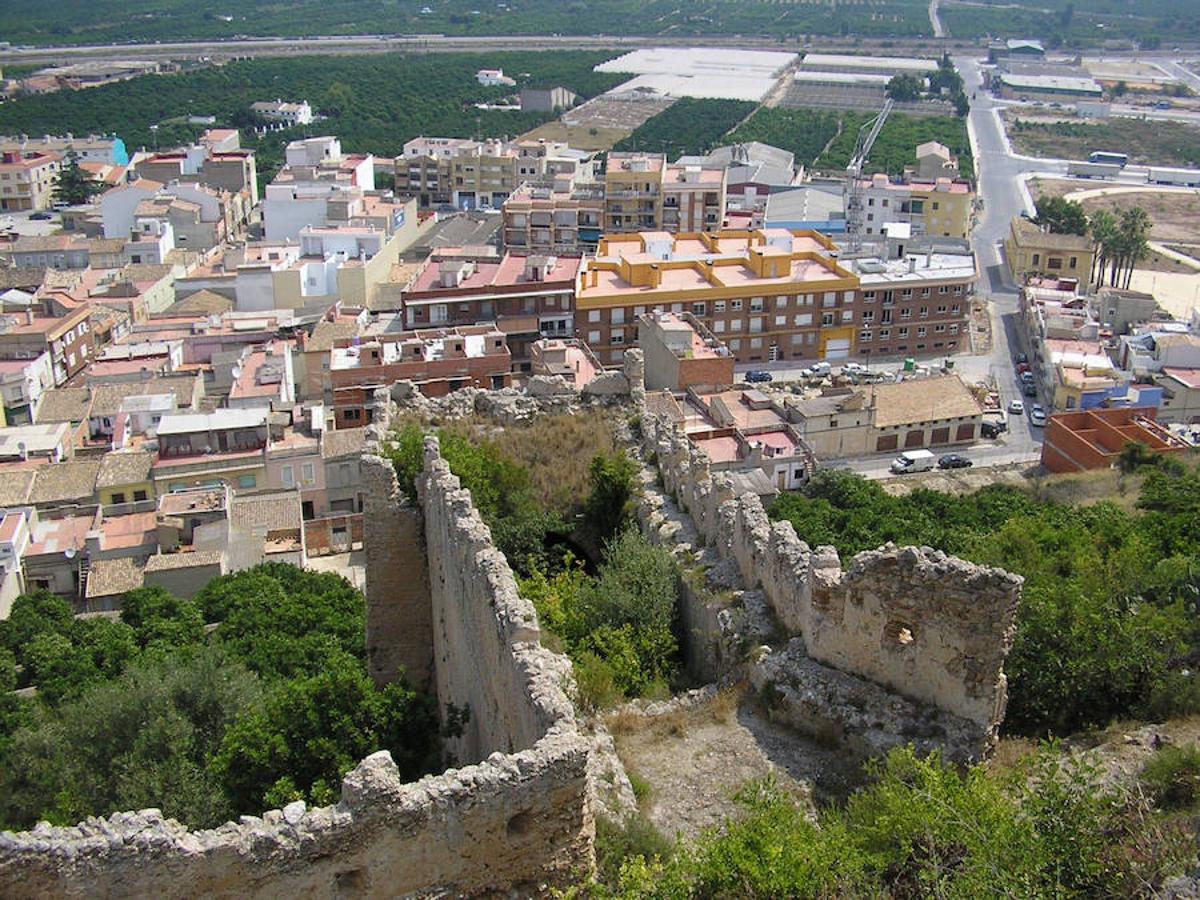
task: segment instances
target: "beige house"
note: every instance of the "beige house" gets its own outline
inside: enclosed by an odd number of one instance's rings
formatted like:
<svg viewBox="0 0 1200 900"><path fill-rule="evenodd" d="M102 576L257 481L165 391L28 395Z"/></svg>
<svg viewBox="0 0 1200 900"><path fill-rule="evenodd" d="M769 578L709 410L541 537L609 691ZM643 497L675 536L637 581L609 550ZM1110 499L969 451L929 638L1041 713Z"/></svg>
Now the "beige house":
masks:
<svg viewBox="0 0 1200 900"><path fill-rule="evenodd" d="M849 388L831 388L816 397L788 400L787 415L818 459L830 459L921 448L931 449L972 442L978 438L983 413L982 406L958 376L948 375Z"/></svg>
<svg viewBox="0 0 1200 900"><path fill-rule="evenodd" d="M1043 275L1078 279L1080 286L1085 289L1090 286L1094 249L1091 241L1086 236L1050 233L1023 217L1017 217L1011 222L1009 235L1005 241L1005 252L1010 272L1019 284L1031 275Z"/></svg>
<svg viewBox="0 0 1200 900"><path fill-rule="evenodd" d="M53 152L25 155L16 149L0 154L0 210L9 211L44 210L52 205L54 187L63 157Z"/></svg>

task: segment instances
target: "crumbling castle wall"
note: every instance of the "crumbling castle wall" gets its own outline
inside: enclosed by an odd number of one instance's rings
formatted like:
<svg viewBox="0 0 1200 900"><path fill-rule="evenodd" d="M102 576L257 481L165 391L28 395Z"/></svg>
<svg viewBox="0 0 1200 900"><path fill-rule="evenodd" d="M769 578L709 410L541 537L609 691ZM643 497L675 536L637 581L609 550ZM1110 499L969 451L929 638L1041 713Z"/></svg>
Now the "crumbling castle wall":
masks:
<svg viewBox="0 0 1200 900"><path fill-rule="evenodd" d="M727 477L711 472L707 458L666 420L644 416L643 435L646 450L655 455L664 488L690 516L699 535L724 558L734 560L747 587L760 589L775 618L790 636L802 638L807 659L882 686L896 694L965 721L980 751L995 740L1005 709L1007 685L1002 666L1011 644L1022 579L1001 570L980 566L925 548L888 546L856 555L845 569L834 547L809 548L786 522L771 522L757 495L735 496Z"/></svg>
<svg viewBox="0 0 1200 900"><path fill-rule="evenodd" d="M534 610L518 596L511 572L469 499L438 454L436 439L426 444L420 509L407 505L376 442L386 431L390 400L381 392L363 466L368 494L365 538L368 567L371 672L383 680L399 666L433 678L443 709L448 702L469 712L466 728L450 749L457 761L475 763L405 785L387 751L372 754L344 778L338 804L310 810L301 802L207 830L190 831L155 810L120 813L67 827L40 825L28 833L0 833L0 896L18 898L152 896L167 898L203 896L248 898L538 895L576 882L593 867L595 781L601 777L633 797L605 734L582 734L568 696L573 684L568 660L541 648Z"/></svg>

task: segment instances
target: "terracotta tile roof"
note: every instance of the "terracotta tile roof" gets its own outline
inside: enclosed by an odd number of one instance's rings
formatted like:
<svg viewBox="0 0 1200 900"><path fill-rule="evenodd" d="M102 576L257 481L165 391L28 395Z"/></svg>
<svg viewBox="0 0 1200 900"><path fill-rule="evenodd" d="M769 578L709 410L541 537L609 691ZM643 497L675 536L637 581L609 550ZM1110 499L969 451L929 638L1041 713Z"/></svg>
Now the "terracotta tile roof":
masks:
<svg viewBox="0 0 1200 900"><path fill-rule="evenodd" d="M89 388L54 388L44 393L35 418L36 424L69 423L82 422L88 418L91 404Z"/></svg>
<svg viewBox="0 0 1200 900"><path fill-rule="evenodd" d="M102 459L96 482L97 489L134 484L150 480L150 472L154 459L153 454L143 451L116 451L105 454Z"/></svg>
<svg viewBox="0 0 1200 900"><path fill-rule="evenodd" d="M330 459L348 456L361 455L365 442L365 427L322 432L321 452L323 459Z"/></svg>
<svg viewBox="0 0 1200 900"><path fill-rule="evenodd" d="M70 501L89 500L93 497L97 478L101 464L99 460L73 460L42 466L37 469L33 487L28 501L35 504L46 504Z"/></svg>
<svg viewBox="0 0 1200 900"><path fill-rule="evenodd" d="M957 375L909 380L897 383L882 383L874 386L876 412L874 424L876 428L887 428L922 422L982 415L982 407Z"/></svg>
<svg viewBox="0 0 1200 900"><path fill-rule="evenodd" d="M302 512L300 498L298 492L288 491L239 497L235 496L230 513L230 523L247 528L265 528L268 533L272 532L296 530L302 528Z"/></svg>
<svg viewBox="0 0 1200 900"><path fill-rule="evenodd" d="M36 472L33 468L5 468L0 470L0 506L20 506L28 503Z"/></svg>
<svg viewBox="0 0 1200 900"><path fill-rule="evenodd" d="M109 559L98 559L91 562L87 580L86 599L120 595L144 585L145 565L131 558L120 557Z"/></svg>
<svg viewBox="0 0 1200 900"><path fill-rule="evenodd" d="M305 345L305 352L314 351L327 351L333 348L334 344L337 340L352 338L360 332L358 322L341 320L331 322L323 320L317 323L310 338Z"/></svg>
<svg viewBox="0 0 1200 900"><path fill-rule="evenodd" d="M145 567L145 572L152 572L215 565L219 565L222 560L222 553L218 551L194 551L177 553L152 555L147 561Z"/></svg>

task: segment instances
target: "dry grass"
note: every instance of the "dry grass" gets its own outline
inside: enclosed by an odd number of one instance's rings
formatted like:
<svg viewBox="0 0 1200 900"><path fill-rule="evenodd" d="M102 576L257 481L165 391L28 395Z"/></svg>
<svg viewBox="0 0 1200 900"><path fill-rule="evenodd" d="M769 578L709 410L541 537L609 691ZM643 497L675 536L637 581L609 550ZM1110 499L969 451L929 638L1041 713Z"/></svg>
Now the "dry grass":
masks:
<svg viewBox="0 0 1200 900"><path fill-rule="evenodd" d="M552 509L568 509L582 500L590 490L588 468L593 458L599 453L610 454L619 448L612 416L601 413L584 415L565 415L541 417L529 426L507 428L493 436L500 452L529 469L533 491L539 502Z"/></svg>
<svg viewBox="0 0 1200 900"><path fill-rule="evenodd" d="M1102 502L1111 502L1132 513L1140 493L1142 478L1137 475L1125 475L1115 469L1107 469L1060 475L1039 476L1031 480L1034 495L1039 499L1070 505L1086 506Z"/></svg>
<svg viewBox="0 0 1200 900"><path fill-rule="evenodd" d="M632 129L594 125L568 125L560 121L555 121L540 126L520 136L524 140L532 140L563 141L578 149L597 151L607 151L630 133Z"/></svg>

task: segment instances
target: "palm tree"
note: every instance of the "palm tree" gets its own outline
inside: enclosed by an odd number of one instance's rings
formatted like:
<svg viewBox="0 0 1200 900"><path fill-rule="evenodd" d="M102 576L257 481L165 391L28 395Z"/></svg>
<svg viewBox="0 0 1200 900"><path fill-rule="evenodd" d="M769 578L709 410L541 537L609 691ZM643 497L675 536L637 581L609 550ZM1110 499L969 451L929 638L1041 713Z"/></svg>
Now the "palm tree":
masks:
<svg viewBox="0 0 1200 900"><path fill-rule="evenodd" d="M1148 237L1153 223L1145 210L1140 207L1134 207L1122 213L1119 230L1125 267L1123 287L1128 288L1131 281L1132 273L1137 263L1149 254ZM1114 277L1114 286L1118 283Z"/></svg>
<svg viewBox="0 0 1200 900"><path fill-rule="evenodd" d="M1111 212L1107 210L1099 210L1090 217L1088 230L1093 240L1094 248L1093 266L1091 280L1093 284L1103 284L1106 269L1110 258L1109 251L1112 245L1113 238L1117 232L1117 223Z"/></svg>

